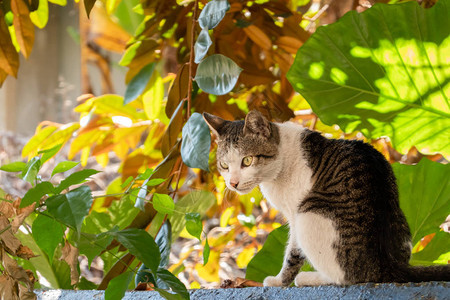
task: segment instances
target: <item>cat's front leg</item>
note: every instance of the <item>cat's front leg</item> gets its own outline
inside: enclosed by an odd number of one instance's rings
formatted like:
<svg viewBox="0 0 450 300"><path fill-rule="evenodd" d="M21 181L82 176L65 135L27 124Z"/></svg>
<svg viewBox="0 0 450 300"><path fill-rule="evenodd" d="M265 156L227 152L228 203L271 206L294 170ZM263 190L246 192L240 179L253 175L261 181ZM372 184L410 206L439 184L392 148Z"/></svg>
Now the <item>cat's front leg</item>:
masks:
<svg viewBox="0 0 450 300"><path fill-rule="evenodd" d="M305 258L298 246L292 234L289 239L282 268L277 276L269 276L265 278L263 282L264 286L287 286L291 284L295 278L299 271L303 263Z"/></svg>

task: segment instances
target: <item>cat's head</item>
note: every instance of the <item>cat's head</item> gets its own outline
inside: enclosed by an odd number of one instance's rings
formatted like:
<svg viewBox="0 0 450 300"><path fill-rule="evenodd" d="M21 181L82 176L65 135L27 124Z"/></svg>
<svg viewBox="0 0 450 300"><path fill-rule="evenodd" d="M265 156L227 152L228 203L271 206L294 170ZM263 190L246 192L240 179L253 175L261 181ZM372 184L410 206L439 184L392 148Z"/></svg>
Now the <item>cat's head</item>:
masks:
<svg viewBox="0 0 450 300"><path fill-rule="evenodd" d="M277 162L279 141L280 141L278 127L274 124L270 122L259 112L254 110L249 113L244 120L238 121L228 121L216 116L207 113L203 113L204 119L216 137L218 146L216 154L218 170L224 178L228 188L241 194L248 193L260 183L274 178L279 172L280 166Z"/></svg>

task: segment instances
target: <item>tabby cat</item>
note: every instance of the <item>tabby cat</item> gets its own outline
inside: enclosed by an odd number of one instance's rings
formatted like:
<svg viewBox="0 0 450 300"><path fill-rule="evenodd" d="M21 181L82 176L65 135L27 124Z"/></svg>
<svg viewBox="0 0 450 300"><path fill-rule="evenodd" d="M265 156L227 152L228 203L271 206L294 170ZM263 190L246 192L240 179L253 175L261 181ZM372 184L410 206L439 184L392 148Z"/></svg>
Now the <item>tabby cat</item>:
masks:
<svg viewBox="0 0 450 300"><path fill-rule="evenodd" d="M437 280L450 281L450 266L413 267L408 264L411 253L411 234L404 215L399 206L397 185L391 166L382 155L371 146L360 141L328 139L317 133L290 122L284 123L271 123L257 111L251 111L243 121L229 121L207 113L202 115L217 139L217 166L229 189L244 195L259 185L262 193L269 202L283 214L290 226L290 234L283 265L279 275L265 278L264 286L288 286L295 280L296 286L332 284L352 284L364 282L416 282ZM305 259L311 263L316 272L298 272Z"/></svg>

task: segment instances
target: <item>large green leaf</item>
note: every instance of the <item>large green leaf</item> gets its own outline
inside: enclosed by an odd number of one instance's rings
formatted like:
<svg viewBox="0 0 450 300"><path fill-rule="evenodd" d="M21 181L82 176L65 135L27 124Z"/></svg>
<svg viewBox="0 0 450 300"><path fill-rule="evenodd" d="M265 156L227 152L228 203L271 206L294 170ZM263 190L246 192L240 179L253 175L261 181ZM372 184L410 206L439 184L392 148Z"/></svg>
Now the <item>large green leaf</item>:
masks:
<svg viewBox="0 0 450 300"><path fill-rule="evenodd" d="M393 5L377 4L360 14L354 11L348 13L335 23L318 29L299 50L294 63L288 73L288 78L296 90L303 95L323 122L330 125L336 123L347 133L359 129L369 138L389 136L395 148L404 154L414 145L422 152L442 152L446 157L450 157L450 108L449 104L450 90L450 17L450 1L439 1L431 9L423 9L414 0L406 3Z"/></svg>
<svg viewBox="0 0 450 300"><path fill-rule="evenodd" d="M65 228L56 220L44 215L39 215L34 221L32 225L32 234L36 243L44 253L48 254L49 261L53 261L53 256L56 248L62 240L64 233Z"/></svg>
<svg viewBox="0 0 450 300"><path fill-rule="evenodd" d="M242 70L232 59L220 54L214 54L204 59L198 66L195 79L199 87L206 92L215 95L223 95L231 91L234 87Z"/></svg>
<svg viewBox="0 0 450 300"><path fill-rule="evenodd" d="M200 168L206 171L209 170L208 162L211 139L208 126L205 122L201 114L195 112L189 119L183 128L182 135L181 156L184 163L191 168Z"/></svg>
<svg viewBox="0 0 450 300"><path fill-rule="evenodd" d="M110 281L106 290L105 291L105 300L115 300L122 299L125 295L127 288L133 277L133 272L124 272Z"/></svg>
<svg viewBox="0 0 450 300"><path fill-rule="evenodd" d="M48 212L56 219L60 221L67 226L71 227L79 232L84 219L88 214L92 204L93 200L90 188L87 186L82 186L67 193L54 196L47 199L46 204L48 208Z"/></svg>
<svg viewBox="0 0 450 300"><path fill-rule="evenodd" d="M110 244L114 237L110 234L109 230L108 232L104 232L96 235L87 233L81 233L77 245L76 245L79 250L80 254L84 254L88 259L88 265L90 266L93 259L101 253ZM114 229L113 228L113 232L118 230Z"/></svg>
<svg viewBox="0 0 450 300"><path fill-rule="evenodd" d="M33 203L39 203L40 199L45 195L47 194L54 193L54 189L53 185L49 182L48 181L44 181L40 183L39 183L34 187L28 190L20 203L20 208L23 208L32 204Z"/></svg>
<svg viewBox="0 0 450 300"><path fill-rule="evenodd" d="M283 262L283 254L288 238L289 230L288 226L282 226L270 232L263 247L248 264L246 272L246 279L262 282L268 276L276 276L281 269Z"/></svg>
<svg viewBox="0 0 450 300"><path fill-rule="evenodd" d="M125 229L116 233L113 233L113 236L124 246L128 249L130 253L134 255L141 261L155 274L161 259L159 249L154 240L145 230L134 228L128 228L130 229Z"/></svg>
<svg viewBox="0 0 450 300"><path fill-rule="evenodd" d="M399 189L400 203L401 208L405 214L411 230L413 244L416 244L420 239L429 234L439 231L439 227L450 213L450 183L449 179L450 169L450 165L446 165L434 162L427 159L423 159L416 165L405 165L397 163L392 165L397 179Z"/></svg>
<svg viewBox="0 0 450 300"><path fill-rule="evenodd" d="M86 170L79 171L72 174L63 180L61 182L55 189L55 193L59 193L73 185L79 184L84 182L87 178L95 174L99 173L100 172L92 169L84 169Z"/></svg>

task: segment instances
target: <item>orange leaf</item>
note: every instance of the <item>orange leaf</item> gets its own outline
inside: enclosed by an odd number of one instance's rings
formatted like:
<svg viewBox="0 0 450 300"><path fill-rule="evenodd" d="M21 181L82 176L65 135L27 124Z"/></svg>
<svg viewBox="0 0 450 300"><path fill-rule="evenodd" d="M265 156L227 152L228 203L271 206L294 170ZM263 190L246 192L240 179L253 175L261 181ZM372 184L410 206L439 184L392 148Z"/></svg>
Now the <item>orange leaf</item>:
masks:
<svg viewBox="0 0 450 300"><path fill-rule="evenodd" d="M171 86L169 90L167 103L165 110L167 116L168 116L170 119L178 106L181 100L187 96L188 89L189 75L189 69L187 64L183 64L179 69L176 77Z"/></svg>
<svg viewBox="0 0 450 300"><path fill-rule="evenodd" d="M0 34L1 38L0 39L0 69L5 71L8 74L17 77L17 73L19 66L19 57L17 52L12 42L8 28L4 18L3 10L0 10Z"/></svg>
<svg viewBox="0 0 450 300"><path fill-rule="evenodd" d="M296 54L298 49L303 45L303 42L293 37L287 36L280 36L276 42L276 43L279 47L292 54Z"/></svg>
<svg viewBox="0 0 450 300"><path fill-rule="evenodd" d="M272 44L270 38L260 29L254 25L250 25L250 26L244 28L243 30L252 41L263 49L266 50L270 50L272 46Z"/></svg>
<svg viewBox="0 0 450 300"><path fill-rule="evenodd" d="M28 58L31 52L34 42L35 35L34 26L29 16L29 11L27 6L24 1L20 0L11 0L11 9L14 14L13 24L20 49L25 58Z"/></svg>

